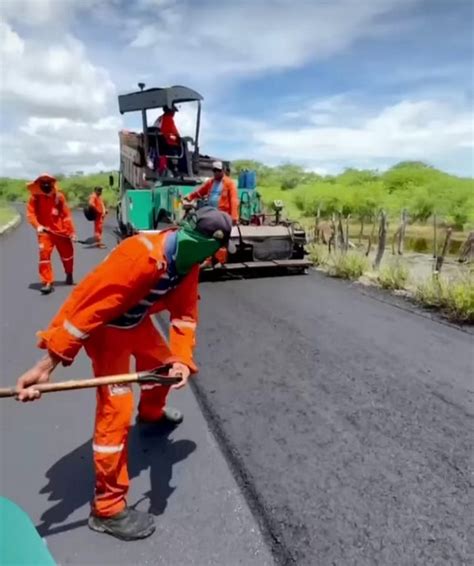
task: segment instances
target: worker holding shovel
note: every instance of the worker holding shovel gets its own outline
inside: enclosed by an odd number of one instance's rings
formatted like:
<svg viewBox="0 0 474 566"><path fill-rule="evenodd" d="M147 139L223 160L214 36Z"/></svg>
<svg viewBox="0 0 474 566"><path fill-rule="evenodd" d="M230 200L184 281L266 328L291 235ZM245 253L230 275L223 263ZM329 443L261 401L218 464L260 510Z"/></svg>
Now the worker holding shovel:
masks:
<svg viewBox="0 0 474 566"><path fill-rule="evenodd" d="M172 388L178 389L186 385L190 374L197 371L193 356L197 318L199 264L229 242L232 224L230 216L211 207L204 207L190 216L180 228L172 227L159 233L134 235L120 243L104 261L82 280L46 329L38 333L40 339L39 347L47 351L45 356L17 381L18 400L25 401L36 399L41 393L34 386L48 381L57 364L70 365L83 345L91 360L95 377L129 372L130 357L135 358L137 372L148 371L159 366L169 365L169 377L182 378ZM95 492L89 523L89 528L126 540L145 538L154 531L154 521L150 514L128 507L126 501L129 482L127 467L127 436L133 408L133 397L130 385L101 385L97 391L97 403L93 450L96 477ZM142 386L138 415L138 421L153 423L166 421L176 424L183 419L181 412L166 406L166 398L171 386L151 383ZM170 312L170 337L169 344L153 323L151 315L165 310Z"/></svg>
<svg viewBox="0 0 474 566"><path fill-rule="evenodd" d="M72 243L75 239L75 233L72 217L64 195L59 189L57 181L54 177L44 173L32 182L28 183L27 187L31 194L27 206L27 218L30 223L37 231L39 251L39 273L42 284L41 292L48 295L53 289L53 271L51 261L52 252L56 247L61 258L66 276L66 284L73 285L73 270L74 252Z"/></svg>

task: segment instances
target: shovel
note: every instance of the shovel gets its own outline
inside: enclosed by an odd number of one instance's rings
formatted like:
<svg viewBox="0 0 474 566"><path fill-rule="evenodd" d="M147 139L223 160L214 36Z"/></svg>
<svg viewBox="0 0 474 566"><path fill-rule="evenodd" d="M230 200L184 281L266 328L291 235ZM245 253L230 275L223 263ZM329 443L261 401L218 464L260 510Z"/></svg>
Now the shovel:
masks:
<svg viewBox="0 0 474 566"><path fill-rule="evenodd" d="M60 382L46 383L41 383L29 386L43 393L48 393L81 389L98 387L104 385L123 385L133 383L143 384L148 383L168 386L179 383L182 379L179 377L170 377L164 373L170 369L169 365L152 370L133 373L106 376L88 379L72 380ZM19 391L15 386L11 388L0 388L0 398L16 397Z"/></svg>

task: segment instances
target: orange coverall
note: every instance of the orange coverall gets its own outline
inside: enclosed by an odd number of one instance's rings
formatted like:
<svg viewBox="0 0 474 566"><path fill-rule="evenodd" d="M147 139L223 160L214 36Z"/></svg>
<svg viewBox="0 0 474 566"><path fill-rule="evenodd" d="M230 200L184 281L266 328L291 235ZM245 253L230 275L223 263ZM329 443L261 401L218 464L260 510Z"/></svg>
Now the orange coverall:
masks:
<svg viewBox="0 0 474 566"><path fill-rule="evenodd" d="M46 330L38 333L40 348L47 349L62 360L63 365L70 365L82 346L91 359L95 377L130 372L130 358L134 356L137 371L153 369L167 363L180 362L188 366L193 373L198 370L193 360L197 314L199 265L197 265L170 290L163 292L159 285L168 281L165 239L174 230L167 230L158 234L132 236L123 242L76 287ZM93 451L96 478L93 511L100 516L112 516L125 508L129 481L127 467L127 436L133 409L133 397L131 386L102 386L98 389ZM161 417L169 387L160 385L142 385L139 409L141 419L154 421ZM168 310L171 322L169 343L154 324L149 315ZM119 327L119 320L133 321L137 311L146 314L131 327Z"/></svg>
<svg viewBox="0 0 474 566"><path fill-rule="evenodd" d="M238 192L235 184L231 178L225 175L222 177L222 189L218 204L218 209L223 211L229 214L234 222L238 222L239 218L239 205ZM204 198L208 196L215 181L215 178L209 178L202 186L187 197L190 200L194 200L200 198ZM227 248L221 248L216 253L214 257L219 262L223 264L227 261L228 253Z"/></svg>
<svg viewBox="0 0 474 566"><path fill-rule="evenodd" d="M97 214L96 218L94 221L94 235L96 240L100 243L102 240L102 236L104 220L106 214L106 210L104 202L102 198L94 192L89 198L89 205L93 207Z"/></svg>
<svg viewBox="0 0 474 566"><path fill-rule="evenodd" d="M180 145L180 136L177 128L175 123L173 115L169 113L165 113L161 116L160 116L156 122L156 125L160 128L160 132L164 137L167 144L173 146Z"/></svg>
<svg viewBox="0 0 474 566"><path fill-rule="evenodd" d="M227 213L231 216L233 221L237 222L239 219L239 205L238 192L235 184L231 178L225 175L222 177L222 189L218 204L218 209ZM215 178L209 178L202 186L187 197L190 200L194 200L200 198L204 198L208 196L215 181Z"/></svg>
<svg viewBox="0 0 474 566"><path fill-rule="evenodd" d="M51 261L51 256L55 246L58 251L66 274L73 274L73 268L74 252L71 238L75 233L72 217L64 195L59 189L55 178L48 175L41 175L36 180L26 185L31 194L28 202L26 215L29 223L36 229L41 225L52 232L63 235L59 236L46 232L38 233L39 259L39 273L42 284L53 283L54 276ZM50 194L46 194L40 190L40 183L44 179L52 183L53 188Z"/></svg>

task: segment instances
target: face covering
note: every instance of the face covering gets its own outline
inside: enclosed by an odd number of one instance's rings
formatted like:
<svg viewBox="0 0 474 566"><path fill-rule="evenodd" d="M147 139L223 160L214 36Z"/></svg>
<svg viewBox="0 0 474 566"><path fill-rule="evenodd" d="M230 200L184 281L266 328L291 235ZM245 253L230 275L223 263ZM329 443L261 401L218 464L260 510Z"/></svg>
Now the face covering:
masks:
<svg viewBox="0 0 474 566"><path fill-rule="evenodd" d="M183 275L189 272L195 264L199 264L208 258L214 255L223 244L214 238L209 238L192 229L185 227L178 230L177 235L176 269L179 274Z"/></svg>
<svg viewBox="0 0 474 566"><path fill-rule="evenodd" d="M45 193L45 194L49 194L52 190L52 185L49 183L42 183L40 186L41 191Z"/></svg>

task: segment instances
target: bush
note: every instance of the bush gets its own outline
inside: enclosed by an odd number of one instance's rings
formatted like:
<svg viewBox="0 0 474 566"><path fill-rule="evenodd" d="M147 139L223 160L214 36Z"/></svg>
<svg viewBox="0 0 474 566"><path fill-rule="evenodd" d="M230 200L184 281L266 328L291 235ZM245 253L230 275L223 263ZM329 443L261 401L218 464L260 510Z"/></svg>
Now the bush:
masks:
<svg viewBox="0 0 474 566"><path fill-rule="evenodd" d="M440 278L433 278L421 283L417 287L415 295L416 299L424 306L432 308L438 308L445 312L449 319L459 322L463 322L474 323L474 277L470 274L457 280L450 281Z"/></svg>
<svg viewBox="0 0 474 566"><path fill-rule="evenodd" d="M332 257L329 266L329 274L334 277L355 280L362 276L364 272L368 270L369 266L368 261L366 257L356 252L348 252L344 254L337 253Z"/></svg>
<svg viewBox="0 0 474 566"><path fill-rule="evenodd" d="M382 268L377 277L377 279L382 288L392 290L404 289L405 288L409 278L409 271L405 265L399 261L395 261Z"/></svg>
<svg viewBox="0 0 474 566"><path fill-rule="evenodd" d="M316 244L311 244L308 248L310 258L313 262L315 266L318 266L326 264L328 260L328 254L327 249L324 245Z"/></svg>

